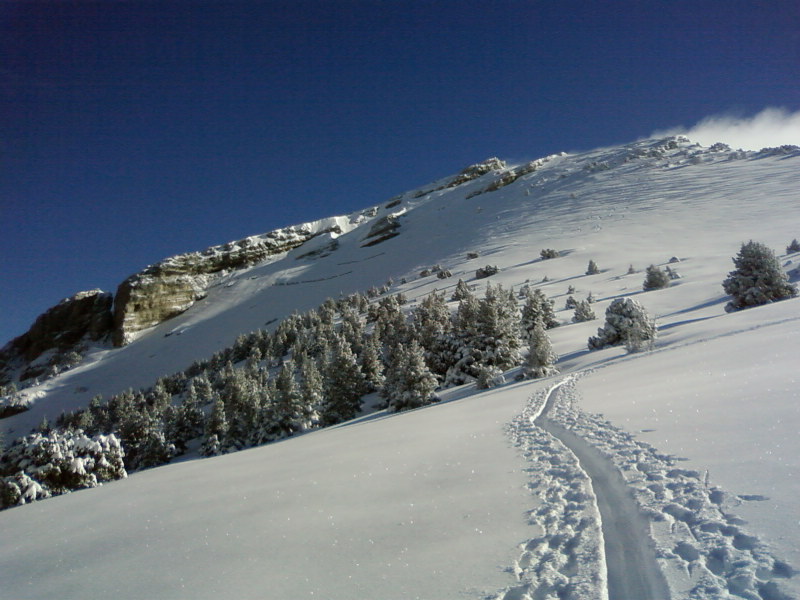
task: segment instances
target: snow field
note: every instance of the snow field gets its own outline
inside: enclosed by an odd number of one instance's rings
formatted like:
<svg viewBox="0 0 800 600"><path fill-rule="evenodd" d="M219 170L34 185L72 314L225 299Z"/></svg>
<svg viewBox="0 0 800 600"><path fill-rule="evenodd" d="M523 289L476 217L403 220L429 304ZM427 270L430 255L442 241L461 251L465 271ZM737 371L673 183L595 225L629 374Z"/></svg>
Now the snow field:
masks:
<svg viewBox="0 0 800 600"><path fill-rule="evenodd" d="M1 562L4 575L1 596L20 599L50 597L73 598L324 598L328 599L379 598L391 600L483 597L509 583L506 568L515 559L514 541L531 537L524 515L531 505L522 490L527 482L520 457L503 432L503 426L522 410L527 394L524 384L453 402L445 393L444 404L319 431L270 445L212 459L175 464L135 474L126 480L2 512Z"/></svg>

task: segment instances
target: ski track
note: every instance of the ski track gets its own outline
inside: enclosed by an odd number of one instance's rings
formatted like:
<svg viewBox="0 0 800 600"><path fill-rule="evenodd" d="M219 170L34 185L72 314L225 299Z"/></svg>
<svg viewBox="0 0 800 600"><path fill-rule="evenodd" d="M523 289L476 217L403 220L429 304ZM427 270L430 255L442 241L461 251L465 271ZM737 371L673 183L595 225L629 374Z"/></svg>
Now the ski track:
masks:
<svg viewBox="0 0 800 600"><path fill-rule="evenodd" d="M662 453L598 416L586 414L577 407L577 376L571 376L532 396L524 412L508 426L508 432L528 462L529 489L539 500L539 505L528 513L529 521L538 534L519 545L520 555L511 569L519 583L494 596L495 600L664 600L668 599L707 600L742 598L749 600L797 600L782 587L781 581L795 576L792 567L772 555L766 545L742 527L743 522L730 512L742 499L710 484L708 475L675 466L680 459Z"/></svg>

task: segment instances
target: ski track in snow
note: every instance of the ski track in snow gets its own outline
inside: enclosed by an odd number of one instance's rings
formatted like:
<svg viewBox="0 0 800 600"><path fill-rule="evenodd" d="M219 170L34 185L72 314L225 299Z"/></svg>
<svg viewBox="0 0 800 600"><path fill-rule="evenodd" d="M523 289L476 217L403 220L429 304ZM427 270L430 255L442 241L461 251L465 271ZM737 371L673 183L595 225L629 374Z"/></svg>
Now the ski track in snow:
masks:
<svg viewBox="0 0 800 600"><path fill-rule="evenodd" d="M635 600L744 598L748 600L794 600L780 582L795 575L791 566L773 556L763 542L743 528L743 522L728 511L742 499L710 484L708 474L676 467L680 459L662 453L598 416L586 414L577 407L577 376L571 376L533 396L524 412L508 426L508 432L529 463L529 489L541 503L529 513L530 524L537 529L537 535L519 545L521 554L511 569L519 583L500 592L494 600L538 600L561 599Z"/></svg>

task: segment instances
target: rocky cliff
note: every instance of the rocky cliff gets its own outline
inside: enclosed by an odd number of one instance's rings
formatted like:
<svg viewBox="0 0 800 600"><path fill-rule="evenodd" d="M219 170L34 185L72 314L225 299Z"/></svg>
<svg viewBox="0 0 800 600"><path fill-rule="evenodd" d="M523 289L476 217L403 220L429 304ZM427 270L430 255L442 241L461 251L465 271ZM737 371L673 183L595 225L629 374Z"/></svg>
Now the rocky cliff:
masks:
<svg viewBox="0 0 800 600"><path fill-rule="evenodd" d="M215 277L228 271L252 266L271 256L288 251L323 233L342 233L341 227L334 219L284 228L259 236L253 236L219 246L214 246L202 252L194 252L171 257L148 267L119 284L114 305L114 326L113 341L115 346L122 346L132 341L137 333L185 311L205 295L208 287Z"/></svg>
<svg viewBox="0 0 800 600"><path fill-rule="evenodd" d="M26 333L12 340L0 352L0 383L11 381L12 371L34 361L47 351L53 350L62 355L75 351L81 343L87 340L96 341L110 335L113 326L112 309L113 298L111 294L98 290L81 292L63 300L40 315ZM26 368L20 376L20 380L42 375L46 370L46 366L42 365L34 369Z"/></svg>

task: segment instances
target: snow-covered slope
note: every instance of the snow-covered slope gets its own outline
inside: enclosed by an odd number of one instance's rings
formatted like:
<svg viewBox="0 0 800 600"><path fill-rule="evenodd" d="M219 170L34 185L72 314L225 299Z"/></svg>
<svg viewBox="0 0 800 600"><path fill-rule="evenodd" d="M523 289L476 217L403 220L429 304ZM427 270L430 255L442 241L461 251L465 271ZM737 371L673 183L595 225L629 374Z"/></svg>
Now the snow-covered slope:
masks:
<svg viewBox="0 0 800 600"><path fill-rule="evenodd" d="M628 356L619 348L588 352L585 341L603 322L568 324L572 310L557 314L566 325L550 331L562 375L595 370L572 383L570 400L666 453L687 460L685 469L699 472L721 515L706 520L737 534L705 540L672 508L652 522L660 564L676 597L771 597L800 596L799 577L787 577L800 566L800 515L796 482L800 466L800 421L795 380L800 299L726 315L721 284L741 243L753 238L781 251L800 231L800 152L791 149L754 153L699 147L680 137L495 168L463 183L456 176L399 196L337 234L326 234L284 254L217 278L205 297L182 314L145 331L126 348L100 348L82 365L25 392L36 400L30 410L2 421L3 428L18 435L61 411L85 405L92 396L148 385L233 342L236 336L334 297L387 282L414 301L435 289L451 289L459 278L471 281L478 266L497 265L501 271L489 280L508 287L530 282L563 307L570 284L579 299L593 293L599 318L613 297L634 296L657 318L661 333L654 352ZM393 417L372 419L221 458L161 467L103 487L0 513L0 564L9 565L3 586L16 598L59 594L63 597L270 597L383 598L534 597L535 584L571 577L570 565L583 559L564 540L552 542L553 564L533 541L541 537L547 494L536 495L539 484L554 490L565 483L552 474L529 480L543 457L522 426L505 426L553 382L517 383L479 395L470 387L446 391L444 404ZM665 290L642 293L643 268L674 258L681 277ZM715 548L731 552L764 552L778 562L739 559L714 562ZM453 278L420 277L420 272L436 263L452 272ZM584 435L599 447L615 436L599 427ZM593 515L592 485L586 484L579 514ZM729 583L727 589L699 588L708 572ZM605 578L587 576L597 598L606 597ZM538 255L542 248L558 249L562 257L544 261ZM782 258L790 272L800 264L800 254ZM598 275L584 275L590 258L601 267ZM636 489L635 470L624 472L627 484ZM370 237L381 222L398 224ZM603 565L604 556L586 551L594 564ZM754 571L745 586L738 569ZM683 502L674 488L671 504ZM576 528L564 520L565 533Z"/></svg>

